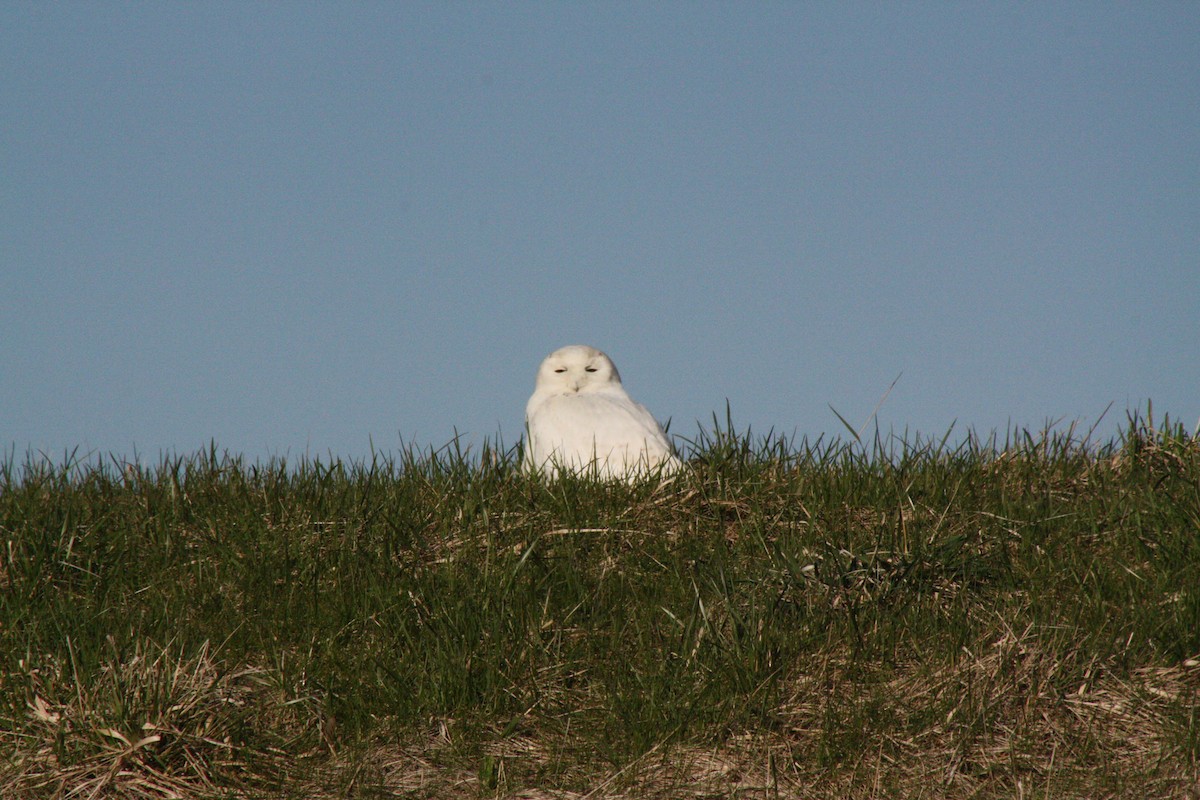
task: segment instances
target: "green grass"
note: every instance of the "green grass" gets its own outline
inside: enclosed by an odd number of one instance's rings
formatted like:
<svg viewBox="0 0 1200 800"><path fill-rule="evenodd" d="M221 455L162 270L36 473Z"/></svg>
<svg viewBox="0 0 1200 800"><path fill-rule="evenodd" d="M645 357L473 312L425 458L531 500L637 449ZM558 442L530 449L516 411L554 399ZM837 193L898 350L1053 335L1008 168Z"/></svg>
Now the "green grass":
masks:
<svg viewBox="0 0 1200 800"><path fill-rule="evenodd" d="M1067 433L1011 433L1006 440L845 442L757 439L718 425L690 445L688 473L664 483L608 484L577 478L544 485L520 473L514 452L411 451L361 464L311 462L251 464L216 450L148 465L30 458L0 463L0 797L680 797L1178 798L1200 793L1200 442L1177 425L1134 417L1118 441L1095 445Z"/></svg>

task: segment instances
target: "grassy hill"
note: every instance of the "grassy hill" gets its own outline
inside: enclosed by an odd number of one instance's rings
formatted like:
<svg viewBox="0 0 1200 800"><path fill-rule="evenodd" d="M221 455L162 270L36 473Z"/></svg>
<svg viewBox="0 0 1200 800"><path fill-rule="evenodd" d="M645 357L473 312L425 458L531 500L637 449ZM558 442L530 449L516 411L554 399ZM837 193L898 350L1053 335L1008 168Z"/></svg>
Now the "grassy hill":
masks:
<svg viewBox="0 0 1200 800"><path fill-rule="evenodd" d="M322 797L1169 798L1200 797L1200 441L1177 426L1134 418L1118 441L1097 445L1064 433L1011 433L1005 441L800 442L755 438L718 427L693 445L686 476L631 486L570 478L547 486L518 473L512 452L413 452L363 463L249 463L215 450L154 465L29 459L0 464L0 797Z"/></svg>

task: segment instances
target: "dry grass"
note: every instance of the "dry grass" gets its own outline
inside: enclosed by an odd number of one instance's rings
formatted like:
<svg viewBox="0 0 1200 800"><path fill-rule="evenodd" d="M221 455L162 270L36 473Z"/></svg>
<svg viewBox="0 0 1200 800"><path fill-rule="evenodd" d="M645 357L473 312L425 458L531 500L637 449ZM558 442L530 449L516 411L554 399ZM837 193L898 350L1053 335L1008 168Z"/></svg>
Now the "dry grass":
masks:
<svg viewBox="0 0 1200 800"><path fill-rule="evenodd" d="M475 770L467 767L447 724L398 748L379 748L369 757L382 766L381 788L392 797L481 797L622 800L629 798L981 798L1050 797L1101 798L1200 798L1200 776L1181 734L1194 725L1200 681L1200 661L1178 667L1138 670L1129 678L1114 677L1093 664L1087 682L1066 693L1056 688L1059 665L1032 637L1008 633L953 664L935 670L911 664L861 699L863 724L880 721L868 747L829 753L831 708L862 691L862 681L851 666L815 656L812 673L795 682L769 727L728 732L718 744L658 746L619 768L571 755L572 770L564 774L553 769L571 742L524 736L493 739ZM936 708L941 716L932 722L920 718Z"/></svg>
<svg viewBox="0 0 1200 800"><path fill-rule="evenodd" d="M215 796L264 791L290 777L301 762L316 755L320 717L313 702L286 700L268 671L253 666L225 670L207 644L187 659L176 652L146 644L125 657L110 659L95 676L80 677L72 664L46 658L35 665L26 661L27 713L23 719L9 720L0 731L9 754L1 770L5 798L117 798L137 800Z"/></svg>

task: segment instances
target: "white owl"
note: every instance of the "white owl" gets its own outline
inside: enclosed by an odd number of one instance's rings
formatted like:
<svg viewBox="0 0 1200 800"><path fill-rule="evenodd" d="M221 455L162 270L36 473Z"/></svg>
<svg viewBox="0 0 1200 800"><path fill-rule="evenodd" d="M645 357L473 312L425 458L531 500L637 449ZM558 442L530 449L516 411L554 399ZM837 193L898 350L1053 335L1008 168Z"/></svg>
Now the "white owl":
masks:
<svg viewBox="0 0 1200 800"><path fill-rule="evenodd" d="M560 469L585 474L594 468L600 477L630 480L642 475L676 470L682 464L675 456L662 428L646 408L633 400L623 387L616 367L606 354L592 347L576 345L561 348L550 354L540 365L534 391L526 406L526 438L523 468L553 478Z"/></svg>

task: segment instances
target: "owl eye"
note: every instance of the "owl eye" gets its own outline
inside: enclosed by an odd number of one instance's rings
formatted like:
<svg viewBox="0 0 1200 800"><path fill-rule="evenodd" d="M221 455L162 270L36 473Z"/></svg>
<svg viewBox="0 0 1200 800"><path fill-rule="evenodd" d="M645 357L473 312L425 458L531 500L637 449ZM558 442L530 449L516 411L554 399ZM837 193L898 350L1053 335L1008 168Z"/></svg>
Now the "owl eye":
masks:
<svg viewBox="0 0 1200 800"><path fill-rule="evenodd" d="M563 373L567 371L566 368L558 368L554 370L557 373Z"/></svg>
<svg viewBox="0 0 1200 800"><path fill-rule="evenodd" d="M596 372L597 368L589 366L585 368L585 371L590 373L592 372Z"/></svg>

